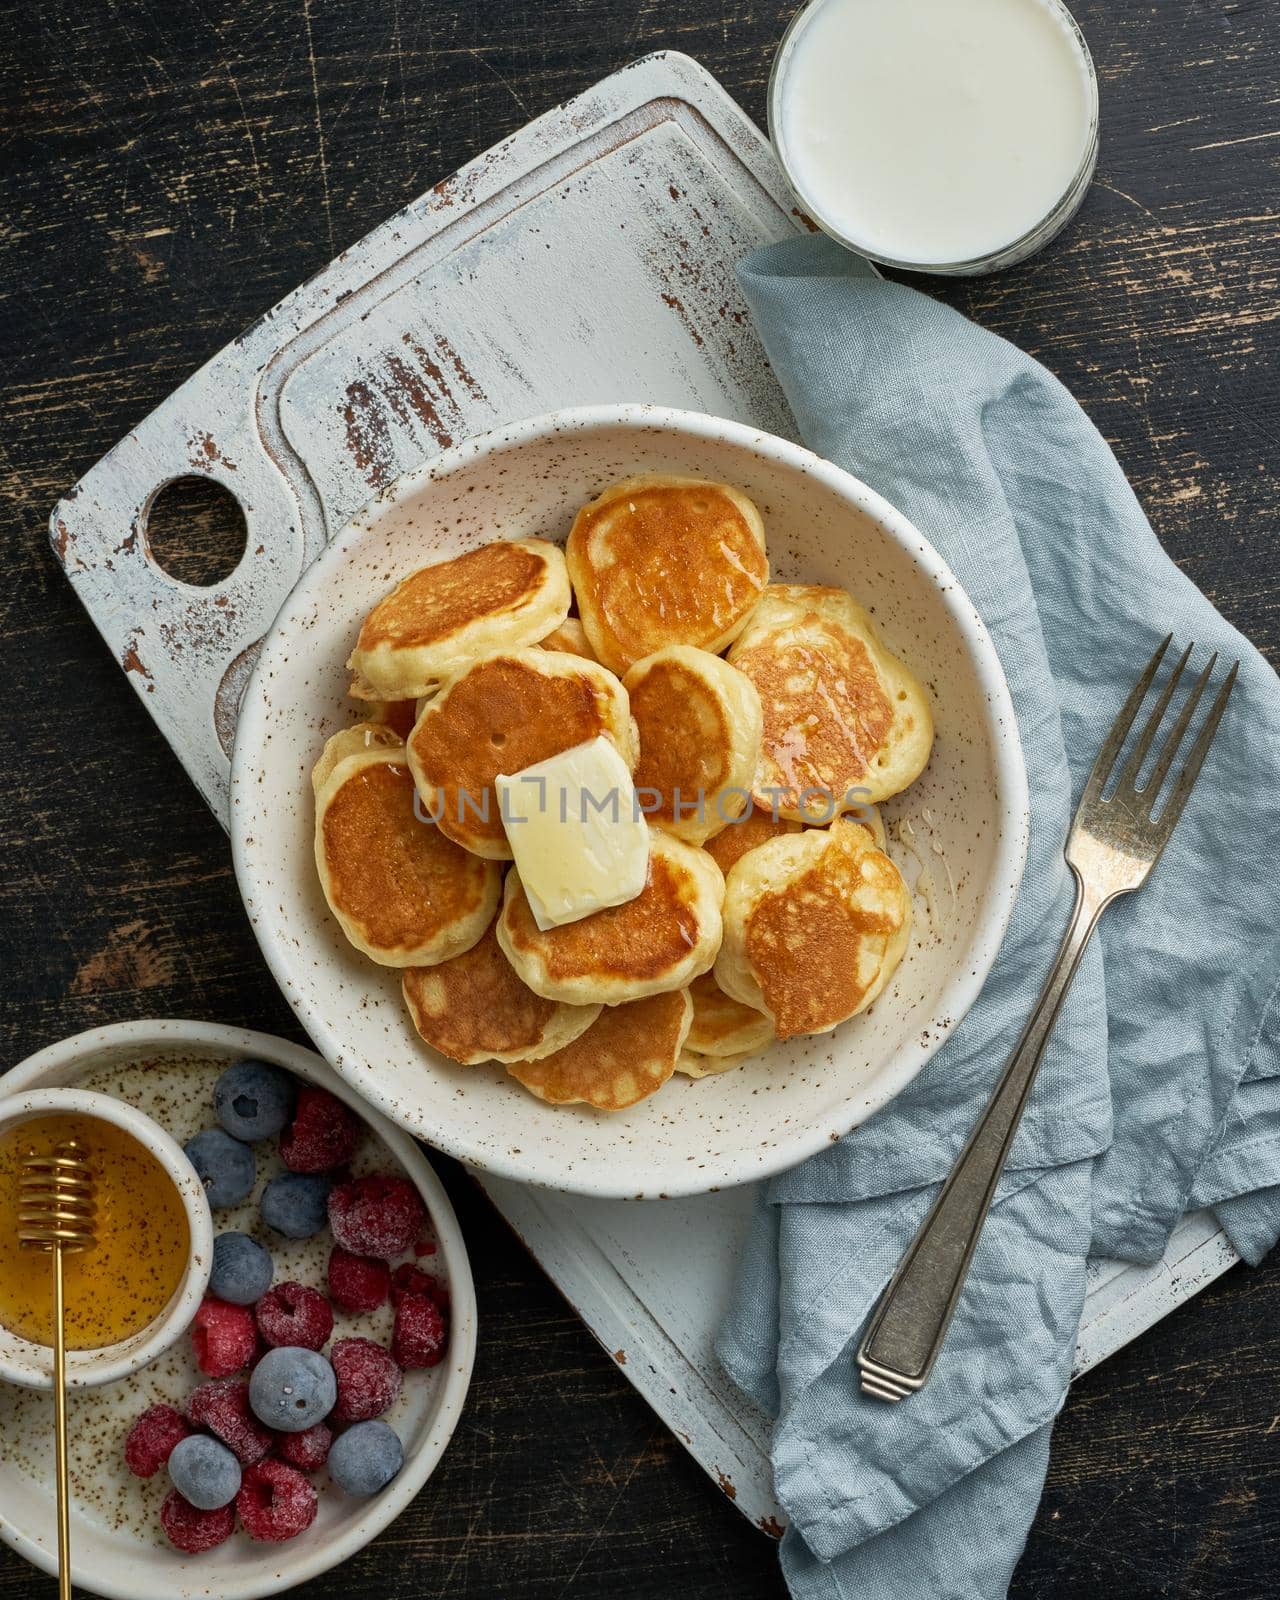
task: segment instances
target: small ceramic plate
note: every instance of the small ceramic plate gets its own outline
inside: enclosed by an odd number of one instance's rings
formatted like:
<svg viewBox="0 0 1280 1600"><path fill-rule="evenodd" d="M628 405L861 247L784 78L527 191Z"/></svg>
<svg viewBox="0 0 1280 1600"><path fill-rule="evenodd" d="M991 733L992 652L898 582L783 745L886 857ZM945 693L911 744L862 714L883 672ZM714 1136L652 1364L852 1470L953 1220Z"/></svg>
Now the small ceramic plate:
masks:
<svg viewBox="0 0 1280 1600"><path fill-rule="evenodd" d="M993 644L975 608L924 534L866 485L800 447L741 424L689 412L625 405L565 411L508 426L448 451L388 488L315 560L279 613L242 701L233 771L231 826L237 877L256 934L281 988L328 1062L384 1113L430 1143L501 1176L602 1197L635 1198L692 1194L768 1176L843 1137L908 1083L974 1001L994 959L1013 906L1025 856L1028 822L1026 777L1009 692ZM884 807L893 853L919 893L913 941L889 988L867 1012L829 1034L776 1044L731 1073L672 1082L638 1105L613 1114L543 1104L496 1066L461 1067L428 1049L415 1034L401 996L399 972L375 966L349 945L328 910L316 876L310 772L329 734L355 719L345 664L363 617L397 580L419 567L507 535L565 536L579 507L619 477L648 470L712 478L740 486L761 507L775 581L848 586L873 613L887 645L914 669L932 695L937 735L929 766L918 781Z"/></svg>
<svg viewBox="0 0 1280 1600"><path fill-rule="evenodd" d="M412 1141L380 1118L312 1052L268 1035L195 1021L151 1020L108 1027L74 1036L31 1057L0 1078L3 1093L69 1084L108 1092L141 1108L182 1142L214 1121L211 1089L222 1067L240 1054L270 1061L342 1098L360 1114L371 1131L352 1165L355 1172L400 1169L415 1183L426 1205L437 1249L421 1263L448 1283L452 1306L450 1345L438 1368L407 1373L401 1398L386 1416L406 1446L404 1467L383 1493L365 1500L349 1498L331 1485L324 1470L312 1476L319 1493L318 1515L308 1531L284 1544L256 1544L240 1531L207 1555L184 1556L169 1545L159 1524L159 1508L170 1487L165 1471L146 1481L131 1476L123 1463L123 1441L134 1417L160 1400L177 1405L201 1381L186 1337L140 1374L71 1397L72 1575L77 1587L112 1600L249 1600L279 1594L348 1559L391 1523L420 1490L434 1469L457 1423L471 1377L476 1337L475 1295L467 1255L452 1207L438 1179ZM52 1396L0 1384L0 1538L46 1573L56 1572ZM327 1230L309 1241L270 1240L278 1283L292 1277L321 1286L331 1241ZM245 1206L214 1212L215 1229L251 1228L262 1184L283 1167L267 1141L258 1145L258 1182ZM391 1312L385 1307L369 1316L338 1315L335 1334L390 1339Z"/></svg>

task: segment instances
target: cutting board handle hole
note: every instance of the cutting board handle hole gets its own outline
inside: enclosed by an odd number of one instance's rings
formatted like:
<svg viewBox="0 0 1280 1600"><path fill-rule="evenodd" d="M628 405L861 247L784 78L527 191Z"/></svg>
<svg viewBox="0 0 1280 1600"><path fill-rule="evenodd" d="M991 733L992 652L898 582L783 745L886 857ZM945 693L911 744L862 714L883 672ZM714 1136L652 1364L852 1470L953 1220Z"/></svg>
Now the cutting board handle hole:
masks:
<svg viewBox="0 0 1280 1600"><path fill-rule="evenodd" d="M146 514L146 541L150 557L166 574L188 585L210 588L225 580L242 560L247 541L247 525L240 503L226 487L207 476L183 475L160 488Z"/></svg>

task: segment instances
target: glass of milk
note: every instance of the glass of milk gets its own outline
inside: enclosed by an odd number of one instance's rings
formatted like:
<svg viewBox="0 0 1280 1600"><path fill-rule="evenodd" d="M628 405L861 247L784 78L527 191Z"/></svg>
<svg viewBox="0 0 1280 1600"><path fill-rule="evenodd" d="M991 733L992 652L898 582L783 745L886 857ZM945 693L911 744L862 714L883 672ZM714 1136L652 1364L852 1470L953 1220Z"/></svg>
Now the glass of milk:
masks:
<svg viewBox="0 0 1280 1600"><path fill-rule="evenodd" d="M857 253L890 266L942 274L980 274L1024 260L1056 235L1078 208L1093 175L1098 143L1098 90L1092 60L1079 28L1060 0L812 0L791 23L775 59L769 90L769 131L783 167L802 208L829 234Z"/></svg>

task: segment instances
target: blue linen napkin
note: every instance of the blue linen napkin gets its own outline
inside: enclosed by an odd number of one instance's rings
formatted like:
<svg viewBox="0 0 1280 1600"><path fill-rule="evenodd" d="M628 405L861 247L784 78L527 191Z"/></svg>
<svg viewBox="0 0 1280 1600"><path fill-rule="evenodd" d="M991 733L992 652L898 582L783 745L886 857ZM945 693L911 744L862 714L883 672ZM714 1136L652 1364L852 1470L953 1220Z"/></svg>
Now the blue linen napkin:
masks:
<svg viewBox="0 0 1280 1600"><path fill-rule="evenodd" d="M766 1186L717 1352L733 1379L772 1415L776 1492L791 1521L780 1554L796 1600L985 1600L1005 1593L1042 1489L1052 1423L1068 1384L1089 1254L1155 1261L1184 1210L1209 1204L1244 1258L1256 1262L1280 1234L1280 954L1276 918L1280 823L1280 685L1270 667L1164 554L1110 450L1064 387L1027 355L920 292L882 280L832 242L818 236L766 247L743 262L739 276L805 443L876 488L915 522L948 561L987 622L1011 687L1030 781L1033 819L1027 870L1007 938L980 1000L913 1084L854 1134ZM873 1305L933 1198L1014 1044L1064 928L1072 896L1061 852L1067 824L1102 735L1161 637L1168 631L1243 664L1228 713L1173 842L1146 887L1107 912L1055 1031L946 1345L927 1388L896 1407L860 1395L852 1356Z"/></svg>

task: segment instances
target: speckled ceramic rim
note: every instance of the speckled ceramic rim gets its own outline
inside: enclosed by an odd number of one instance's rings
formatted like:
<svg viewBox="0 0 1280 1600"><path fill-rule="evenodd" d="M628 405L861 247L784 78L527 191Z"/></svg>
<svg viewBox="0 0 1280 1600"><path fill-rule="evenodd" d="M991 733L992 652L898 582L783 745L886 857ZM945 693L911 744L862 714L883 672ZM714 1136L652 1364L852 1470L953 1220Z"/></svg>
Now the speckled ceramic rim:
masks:
<svg viewBox="0 0 1280 1600"><path fill-rule="evenodd" d="M385 1114L449 1154L499 1176L599 1198L654 1198L645 1174L621 1148L616 1164L586 1179L562 1171L552 1150L490 1148L459 1132L449 1118L449 1100L427 1097L409 1110L380 1083L376 1062L366 1061L302 993L295 964L303 959L275 920L276 895L260 881L249 844L255 825L255 774L270 733L267 686L277 658L299 648L315 649L316 632L298 626L332 569L348 561L352 548L377 531L370 514L413 497L425 483L438 483L463 465L545 438L627 428L733 444L809 476L873 521L906 552L935 587L969 653L985 711L983 725L996 771L999 835L989 884L966 954L938 999L935 1014L959 1020L974 1002L998 951L1015 902L1026 857L1029 820L1027 778L1008 686L991 638L956 577L922 534L884 499L846 471L791 442L740 423L689 411L645 405L622 404L565 409L508 425L447 450L413 473L402 476L377 495L304 574L272 625L242 700L232 771L231 832L237 881L256 936L280 987L320 1051ZM677 1198L773 1176L828 1145L833 1135L828 1116L789 1129L762 1158L758 1151L742 1151L663 1183L661 1198ZM889 1101L915 1076L941 1043L941 1030L930 1029L925 1038L902 1047L882 1064L873 1088L848 1102L846 1132Z"/></svg>
<svg viewBox="0 0 1280 1600"><path fill-rule="evenodd" d="M68 1388L91 1388L119 1379L148 1365L173 1344L188 1327L205 1293L212 1266L213 1227L209 1204L202 1184L180 1147L157 1123L136 1108L105 1094L66 1088L40 1088L8 1095L0 1102L0 1132L36 1116L55 1113L78 1113L106 1122L129 1134L160 1162L180 1196L188 1223L192 1247L184 1273L167 1305L144 1329L117 1343L92 1350L68 1351L67 1360ZM31 1388L52 1389L52 1352L0 1327L0 1380ZM13 1080L5 1078L0 1085L8 1091Z"/></svg>
<svg viewBox="0 0 1280 1600"><path fill-rule="evenodd" d="M348 1560L387 1527L418 1494L435 1469L457 1425L470 1384L476 1349L477 1317L473 1278L459 1224L444 1188L414 1141L374 1112L317 1054L278 1037L230 1026L174 1019L150 1019L89 1030L46 1048L11 1069L3 1079L6 1089L18 1093L75 1080L101 1059L127 1052L142 1060L154 1055L253 1056L280 1066L306 1080L321 1085L355 1109L409 1175L422 1196L432 1220L451 1295L450 1347L434 1421L391 1485L367 1502L367 1510L347 1531L323 1544L309 1543L305 1535L294 1543L263 1548L262 1569L256 1573L218 1572L215 1589L200 1585L200 1564L175 1552L168 1580L157 1584L133 1562L99 1559L91 1573L77 1565L73 1522L73 1582L106 1600L174 1600L178 1596L204 1595L222 1600L264 1600L292 1588ZM0 1539L45 1573L56 1574L56 1554L13 1524L0 1506Z"/></svg>

